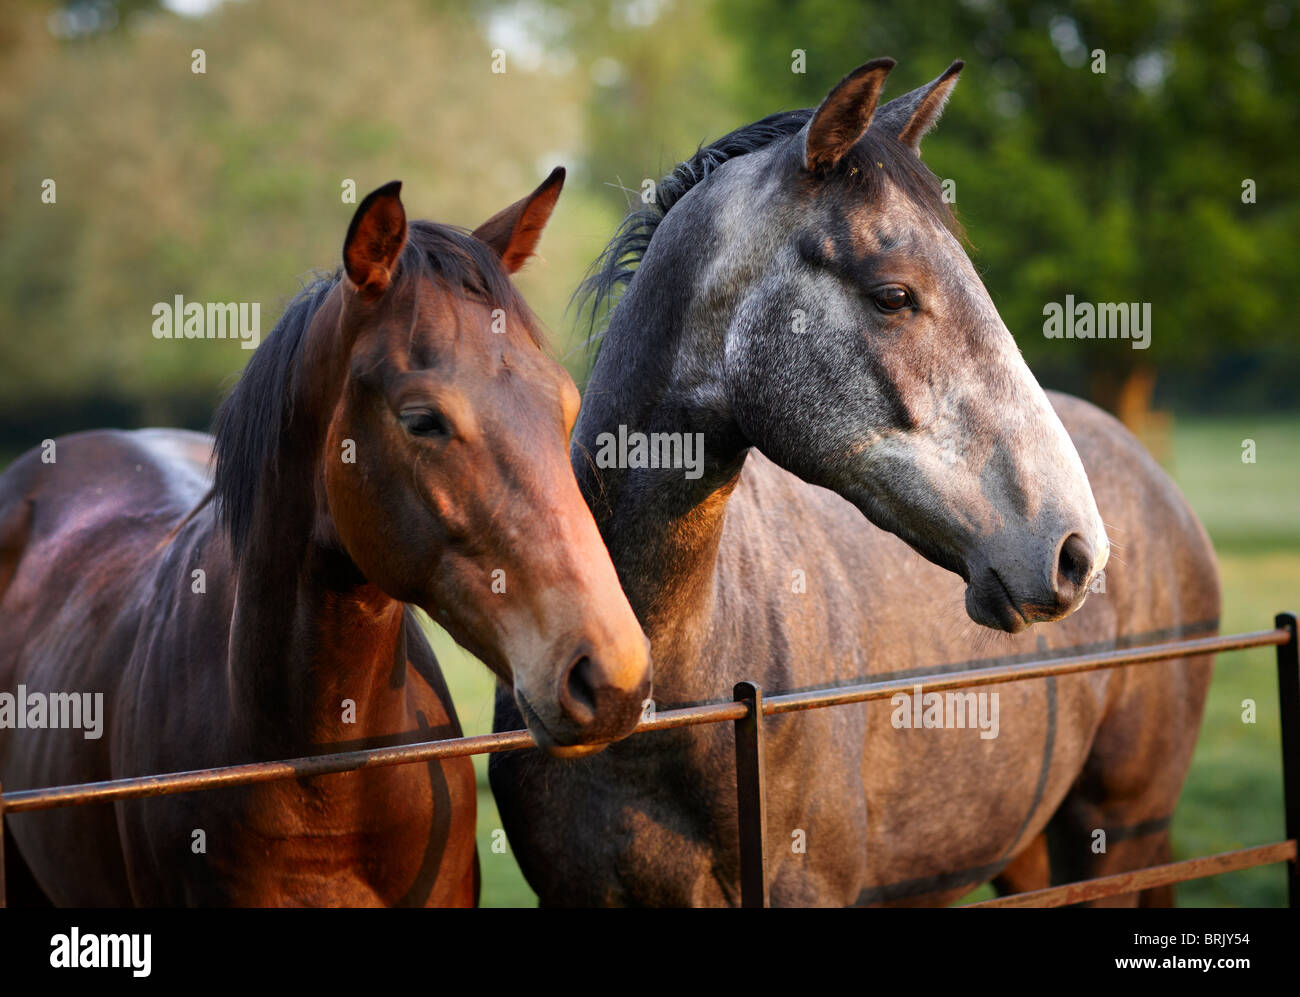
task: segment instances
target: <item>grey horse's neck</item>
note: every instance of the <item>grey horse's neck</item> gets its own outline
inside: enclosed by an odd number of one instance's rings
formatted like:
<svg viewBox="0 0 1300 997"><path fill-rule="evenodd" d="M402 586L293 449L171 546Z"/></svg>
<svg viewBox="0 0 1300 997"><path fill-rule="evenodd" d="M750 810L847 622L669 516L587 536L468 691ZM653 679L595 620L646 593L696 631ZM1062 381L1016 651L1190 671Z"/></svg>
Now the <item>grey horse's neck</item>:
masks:
<svg viewBox="0 0 1300 997"><path fill-rule="evenodd" d="M575 473L611 555L627 597L655 647L657 662L690 654L707 635L713 604L715 570L727 499L737 483L748 447L730 416L721 389L723 333L692 323L693 306L685 294L676 300L652 291L657 271L675 266L673 258L647 259L613 315L585 394L571 449ZM631 450L637 436L691 455L690 467L639 467Z"/></svg>

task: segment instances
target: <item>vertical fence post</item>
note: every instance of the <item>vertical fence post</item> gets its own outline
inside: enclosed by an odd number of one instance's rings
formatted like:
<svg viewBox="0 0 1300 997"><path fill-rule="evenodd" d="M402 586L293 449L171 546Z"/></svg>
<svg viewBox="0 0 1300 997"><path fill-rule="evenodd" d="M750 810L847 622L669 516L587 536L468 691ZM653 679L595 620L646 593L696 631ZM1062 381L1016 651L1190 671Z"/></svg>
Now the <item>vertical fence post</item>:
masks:
<svg viewBox="0 0 1300 997"><path fill-rule="evenodd" d="M1289 630L1291 637L1289 643L1277 646L1277 652L1285 821L1286 838L1300 841L1300 651L1297 640L1297 616L1292 613L1281 613L1275 619L1275 626ZM1300 855L1286 864L1288 879L1288 901L1291 908L1300 907Z"/></svg>
<svg viewBox="0 0 1300 997"><path fill-rule="evenodd" d="M0 782L0 909L7 907L6 896L5 869L4 836L5 827L4 822L3 784Z"/></svg>
<svg viewBox="0 0 1300 997"><path fill-rule="evenodd" d="M769 907L767 866L765 848L766 826L764 746L762 704L762 688L756 684L746 681L735 684L733 698L749 707L746 716L735 721L735 739L741 891L741 907Z"/></svg>

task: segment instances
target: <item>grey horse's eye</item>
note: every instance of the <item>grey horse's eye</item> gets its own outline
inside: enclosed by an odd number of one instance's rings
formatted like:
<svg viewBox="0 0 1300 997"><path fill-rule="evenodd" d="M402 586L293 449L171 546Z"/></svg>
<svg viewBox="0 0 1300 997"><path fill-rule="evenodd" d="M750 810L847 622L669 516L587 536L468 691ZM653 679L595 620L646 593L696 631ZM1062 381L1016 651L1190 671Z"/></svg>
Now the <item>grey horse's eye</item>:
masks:
<svg viewBox="0 0 1300 997"><path fill-rule="evenodd" d="M900 285L890 285L874 292L872 296L877 307L886 312L895 312L900 311L912 304L912 299L908 290Z"/></svg>

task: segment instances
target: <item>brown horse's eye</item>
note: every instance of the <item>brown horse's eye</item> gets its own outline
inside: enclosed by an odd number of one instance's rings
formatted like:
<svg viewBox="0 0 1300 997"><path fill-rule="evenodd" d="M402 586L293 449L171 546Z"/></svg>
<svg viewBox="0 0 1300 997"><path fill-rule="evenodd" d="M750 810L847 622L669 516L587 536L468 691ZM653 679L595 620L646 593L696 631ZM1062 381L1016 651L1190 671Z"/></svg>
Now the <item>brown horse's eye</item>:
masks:
<svg viewBox="0 0 1300 997"><path fill-rule="evenodd" d="M450 428L442 414L426 409L404 410L399 417L402 424L407 431L413 435L425 437L444 437L450 435Z"/></svg>
<svg viewBox="0 0 1300 997"><path fill-rule="evenodd" d="M911 305L912 299L907 289L899 285L891 285L876 291L873 295L873 300L882 311L889 312L897 312Z"/></svg>

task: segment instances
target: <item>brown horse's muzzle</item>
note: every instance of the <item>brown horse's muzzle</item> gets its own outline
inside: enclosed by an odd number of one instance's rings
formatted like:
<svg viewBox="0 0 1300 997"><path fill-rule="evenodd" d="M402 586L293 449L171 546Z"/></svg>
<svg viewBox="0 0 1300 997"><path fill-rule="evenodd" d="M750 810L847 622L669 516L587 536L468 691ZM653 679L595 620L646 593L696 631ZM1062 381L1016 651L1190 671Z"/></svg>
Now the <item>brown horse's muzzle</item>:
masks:
<svg viewBox="0 0 1300 997"><path fill-rule="evenodd" d="M551 694L533 692L533 684L516 675L515 700L538 745L554 757L576 757L601 751L608 743L622 739L635 730L651 690L652 673L648 642L638 627L627 639L598 641L588 638L582 639L563 667L558 670Z"/></svg>

